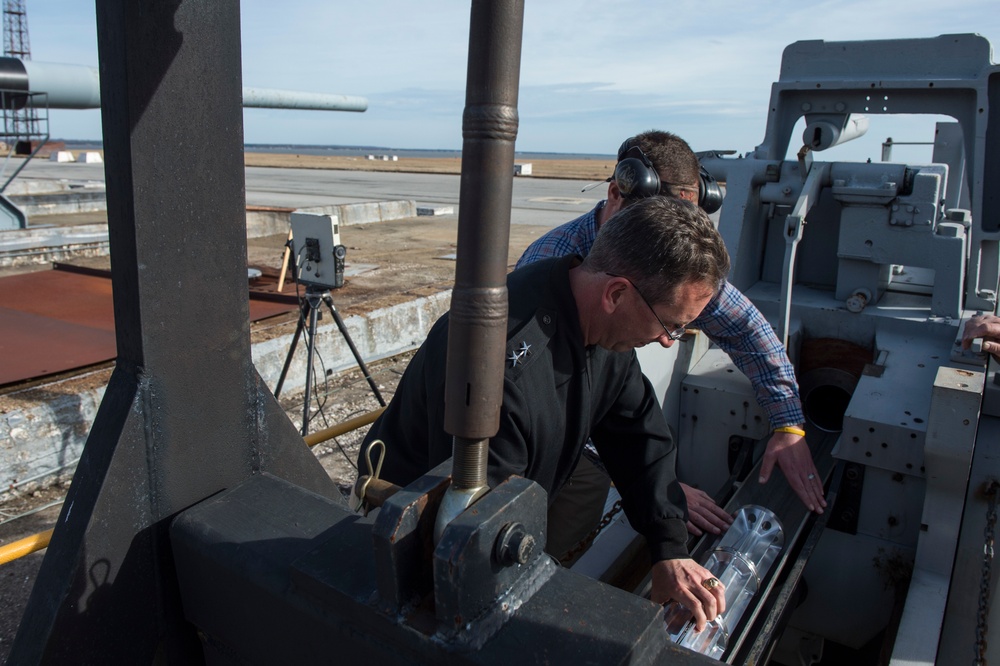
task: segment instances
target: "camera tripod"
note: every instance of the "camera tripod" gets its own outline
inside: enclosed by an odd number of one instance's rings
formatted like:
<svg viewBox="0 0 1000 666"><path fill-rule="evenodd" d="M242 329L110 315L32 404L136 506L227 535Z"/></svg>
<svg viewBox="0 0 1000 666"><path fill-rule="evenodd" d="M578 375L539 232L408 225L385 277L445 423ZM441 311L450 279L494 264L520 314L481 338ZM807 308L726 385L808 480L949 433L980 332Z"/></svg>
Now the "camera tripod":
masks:
<svg viewBox="0 0 1000 666"><path fill-rule="evenodd" d="M303 437L308 434L309 412L311 393L316 331L321 305L325 303L357 363L380 405L384 407L386 403L353 342L334 304L329 290L318 286L307 285L305 298L300 301L300 312L297 326L274 392L275 398L279 396L297 344L308 318L306 379L303 416L301 433Z"/></svg>

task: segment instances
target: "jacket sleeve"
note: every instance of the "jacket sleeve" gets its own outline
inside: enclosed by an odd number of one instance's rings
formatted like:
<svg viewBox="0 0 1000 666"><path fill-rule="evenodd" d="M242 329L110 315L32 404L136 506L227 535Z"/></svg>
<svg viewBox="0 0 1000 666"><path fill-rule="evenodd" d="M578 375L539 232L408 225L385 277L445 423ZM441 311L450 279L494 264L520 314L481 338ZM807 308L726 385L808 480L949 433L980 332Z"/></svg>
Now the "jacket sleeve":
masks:
<svg viewBox="0 0 1000 666"><path fill-rule="evenodd" d="M701 330L726 353L751 382L758 402L767 415L772 427L801 424L805 421L803 413L794 369L781 342L764 316L751 301L727 281L718 295L711 300L702 313L691 325Z"/></svg>
<svg viewBox="0 0 1000 666"><path fill-rule="evenodd" d="M686 524L687 516L686 501L676 477L676 446L652 387L640 370L636 356L633 352L626 373L610 409L594 427L592 438L622 498L622 506L633 528L646 537L653 561L688 557Z"/></svg>

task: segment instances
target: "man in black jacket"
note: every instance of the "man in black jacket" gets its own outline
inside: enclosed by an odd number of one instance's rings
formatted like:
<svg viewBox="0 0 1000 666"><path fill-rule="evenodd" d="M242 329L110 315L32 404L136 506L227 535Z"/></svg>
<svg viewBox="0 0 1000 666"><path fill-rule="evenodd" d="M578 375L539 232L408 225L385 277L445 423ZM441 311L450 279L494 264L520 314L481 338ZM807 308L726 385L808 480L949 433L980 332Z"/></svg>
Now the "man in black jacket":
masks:
<svg viewBox="0 0 1000 666"><path fill-rule="evenodd" d="M687 202L656 196L627 207L604 224L587 258L569 256L541 261L511 273L508 279L509 314L503 399L498 433L489 441L488 480L492 487L514 473L535 481L554 498L575 467L589 437L594 442L622 498L622 506L632 526L646 537L653 563L653 601L677 600L692 611L699 629L725 608L723 587L702 585L713 576L687 556L686 501L674 473L676 448L653 389L640 370L634 349L654 341L669 348L720 288L729 270L729 258L722 240L705 213ZM444 393L448 322L447 314L437 322L407 368L388 407L368 432L362 452L372 440L381 439L388 445L381 478L404 486L452 455L452 438L444 429Z"/></svg>

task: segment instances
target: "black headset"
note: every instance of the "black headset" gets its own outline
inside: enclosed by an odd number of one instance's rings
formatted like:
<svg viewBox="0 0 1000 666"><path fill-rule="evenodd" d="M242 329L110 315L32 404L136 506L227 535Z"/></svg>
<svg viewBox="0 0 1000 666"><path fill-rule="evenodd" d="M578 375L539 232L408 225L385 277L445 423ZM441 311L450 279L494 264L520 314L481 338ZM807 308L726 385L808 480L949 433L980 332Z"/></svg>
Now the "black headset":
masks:
<svg viewBox="0 0 1000 666"><path fill-rule="evenodd" d="M660 194L661 185L659 175L649 159L641 149L635 137L631 137L621 144L618 153L613 179L624 198L645 198ZM724 196L718 183L706 169L699 164L699 188L698 205L708 214L718 211L722 204Z"/></svg>

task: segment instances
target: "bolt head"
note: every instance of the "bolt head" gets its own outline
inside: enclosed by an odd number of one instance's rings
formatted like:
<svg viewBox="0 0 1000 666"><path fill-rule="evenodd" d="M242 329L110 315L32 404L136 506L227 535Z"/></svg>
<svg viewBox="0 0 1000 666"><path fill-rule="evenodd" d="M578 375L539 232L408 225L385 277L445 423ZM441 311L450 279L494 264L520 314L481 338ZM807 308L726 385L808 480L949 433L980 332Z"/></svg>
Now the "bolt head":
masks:
<svg viewBox="0 0 1000 666"><path fill-rule="evenodd" d="M529 534L525 534L517 544L516 562L520 564L525 564L530 560L535 548L535 540L533 536Z"/></svg>
<svg viewBox="0 0 1000 666"><path fill-rule="evenodd" d="M531 560L534 554L536 541L533 535L529 534L522 524L515 522L504 526L497 536L494 549L494 555L498 563L503 566L511 566L517 564L526 564Z"/></svg>

